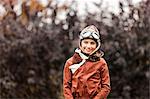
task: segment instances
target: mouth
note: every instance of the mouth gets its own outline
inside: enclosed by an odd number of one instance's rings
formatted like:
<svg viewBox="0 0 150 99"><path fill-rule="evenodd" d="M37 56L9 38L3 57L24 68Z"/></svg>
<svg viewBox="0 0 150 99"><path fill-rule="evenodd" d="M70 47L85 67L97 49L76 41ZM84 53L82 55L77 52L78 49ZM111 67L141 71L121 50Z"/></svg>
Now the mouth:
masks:
<svg viewBox="0 0 150 99"><path fill-rule="evenodd" d="M89 49L85 49L87 52L91 52L93 50Z"/></svg>

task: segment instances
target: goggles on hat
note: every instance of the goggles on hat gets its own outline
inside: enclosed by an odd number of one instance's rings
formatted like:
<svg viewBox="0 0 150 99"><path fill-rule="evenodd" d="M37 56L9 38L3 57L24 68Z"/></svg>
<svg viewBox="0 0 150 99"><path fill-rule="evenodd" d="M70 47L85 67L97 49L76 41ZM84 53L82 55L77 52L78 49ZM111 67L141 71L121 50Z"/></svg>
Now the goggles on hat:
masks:
<svg viewBox="0 0 150 99"><path fill-rule="evenodd" d="M81 39L86 38L92 36L93 38L98 40L99 38L99 34L96 32L88 32L90 31L82 33L81 33L80 37Z"/></svg>

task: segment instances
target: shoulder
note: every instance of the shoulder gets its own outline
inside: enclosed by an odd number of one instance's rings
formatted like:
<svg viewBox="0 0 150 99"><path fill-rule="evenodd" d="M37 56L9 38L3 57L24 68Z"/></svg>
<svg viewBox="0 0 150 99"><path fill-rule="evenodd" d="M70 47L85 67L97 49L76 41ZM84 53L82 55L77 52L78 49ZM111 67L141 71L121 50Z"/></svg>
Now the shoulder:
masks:
<svg viewBox="0 0 150 99"><path fill-rule="evenodd" d="M104 58L100 58L99 62L105 64L107 64Z"/></svg>
<svg viewBox="0 0 150 99"><path fill-rule="evenodd" d="M70 58L66 60L66 65L71 65L73 62L73 57L70 57Z"/></svg>
<svg viewBox="0 0 150 99"><path fill-rule="evenodd" d="M107 63L105 59L104 58L100 58L99 63L97 63L101 66L100 67L104 68L102 67L107 67Z"/></svg>

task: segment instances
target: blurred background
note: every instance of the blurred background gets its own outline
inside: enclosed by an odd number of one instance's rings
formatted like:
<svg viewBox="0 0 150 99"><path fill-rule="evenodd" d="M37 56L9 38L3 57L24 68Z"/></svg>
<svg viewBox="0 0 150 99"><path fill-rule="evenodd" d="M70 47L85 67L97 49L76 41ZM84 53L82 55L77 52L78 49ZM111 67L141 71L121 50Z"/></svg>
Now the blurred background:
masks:
<svg viewBox="0 0 150 99"><path fill-rule="evenodd" d="M101 39L102 43L101 50L103 50L105 54L104 58L105 58L109 66L111 81L111 85L112 89L108 99L149 99L150 89L150 41L150 0L81 0L12 0L0 0L0 98L3 99L51 99L63 99L62 91L63 71L63 67L67 59L72 56L75 48L78 47L78 36L81 30L88 25L94 24L99 30L101 34Z"/></svg>

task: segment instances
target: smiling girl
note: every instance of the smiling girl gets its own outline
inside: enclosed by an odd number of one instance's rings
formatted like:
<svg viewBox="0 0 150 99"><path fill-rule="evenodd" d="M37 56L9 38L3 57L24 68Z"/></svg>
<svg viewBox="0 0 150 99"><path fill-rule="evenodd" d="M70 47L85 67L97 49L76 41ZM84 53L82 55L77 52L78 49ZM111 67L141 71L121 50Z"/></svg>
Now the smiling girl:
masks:
<svg viewBox="0 0 150 99"><path fill-rule="evenodd" d="M108 67L106 62L102 56L104 55L102 51L100 51L100 35L98 29L93 25L91 25L82 30L79 37L80 37L79 48L76 49L74 55L66 61L66 63L64 67L63 84L63 91L65 99L106 99L110 91L110 80Z"/></svg>

